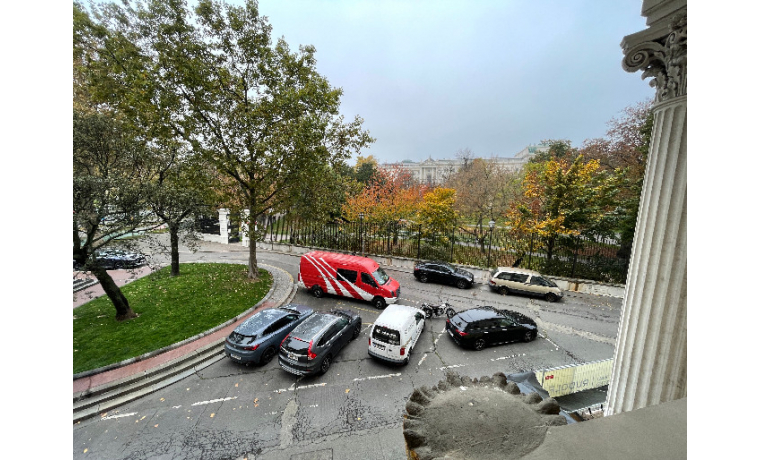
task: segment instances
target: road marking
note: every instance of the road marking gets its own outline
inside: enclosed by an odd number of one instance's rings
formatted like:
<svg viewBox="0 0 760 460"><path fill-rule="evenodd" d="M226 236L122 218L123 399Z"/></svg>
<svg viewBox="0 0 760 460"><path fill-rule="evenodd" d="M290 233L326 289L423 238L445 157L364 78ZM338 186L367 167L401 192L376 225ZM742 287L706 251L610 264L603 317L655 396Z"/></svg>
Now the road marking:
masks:
<svg viewBox="0 0 760 460"><path fill-rule="evenodd" d="M556 350L560 349L559 348L559 346L550 339L545 334L541 334L541 337L548 341L553 345L554 345Z"/></svg>
<svg viewBox="0 0 760 460"><path fill-rule="evenodd" d="M137 414L137 412L132 412L134 413L121 414L104 417L101 418L101 421L106 420L119 418L131 416Z"/></svg>
<svg viewBox="0 0 760 460"><path fill-rule="evenodd" d="M191 405L191 406L195 406L209 404L213 403L226 401L230 400L237 399L237 397L229 397L227 398L223 398L206 401L197 402Z"/></svg>
<svg viewBox="0 0 760 460"><path fill-rule="evenodd" d="M401 373L395 373L397 374L392 374L376 376L371 376L363 378L356 378L353 380L354 382L368 380L385 378L396 377L401 375Z"/></svg>
<svg viewBox="0 0 760 460"><path fill-rule="evenodd" d="M318 387L322 387L326 386L327 383L323 383L308 385L300 386L296 387L294 382L294 384L290 387L286 389L279 389L272 392L279 394L289 391L292 391L305 389Z"/></svg>
<svg viewBox="0 0 760 460"><path fill-rule="evenodd" d="M426 358L428 355L426 352L420 361L419 360L418 366L422 364L422 363Z"/></svg>
<svg viewBox="0 0 760 460"><path fill-rule="evenodd" d="M466 365L450 365L452 366L447 366L439 368L439 370L442 370L454 368L464 367Z"/></svg>
<svg viewBox="0 0 760 460"><path fill-rule="evenodd" d="M525 352L521 355L519 354L501 357L493 359L490 359L492 362L495 361L501 360L514 358L522 356L526 356Z"/></svg>

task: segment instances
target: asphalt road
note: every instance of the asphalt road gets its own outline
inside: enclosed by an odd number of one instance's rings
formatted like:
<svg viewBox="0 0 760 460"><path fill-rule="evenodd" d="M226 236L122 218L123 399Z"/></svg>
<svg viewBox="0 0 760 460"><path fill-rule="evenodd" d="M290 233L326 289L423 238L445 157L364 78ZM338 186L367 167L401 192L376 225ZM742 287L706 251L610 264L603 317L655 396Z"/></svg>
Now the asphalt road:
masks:
<svg viewBox="0 0 760 460"><path fill-rule="evenodd" d="M365 302L327 296L318 300L299 288L293 301L324 311L338 306L351 308L362 315L363 333L338 355L326 376L296 377L281 370L276 359L264 367L246 367L225 359L161 391L127 404L103 416L73 425L73 458L150 459L405 459L401 424L404 405L414 387L437 384L449 369L470 377L490 376L496 372L511 373L612 358L622 299L570 293L557 303L517 296L500 296L481 284L469 290L416 282L410 273L386 269L403 286L400 304L416 305L422 302L447 301L459 310L485 304L515 310L535 318L539 325L539 337L531 343L517 343L487 348L478 352L457 347L444 331L445 317L429 319L407 366L391 366L374 361L367 355L368 328L380 312ZM182 252L181 261L221 261L246 263L247 253L205 249L196 253ZM259 261L282 268L297 277L298 257L259 251Z"/></svg>

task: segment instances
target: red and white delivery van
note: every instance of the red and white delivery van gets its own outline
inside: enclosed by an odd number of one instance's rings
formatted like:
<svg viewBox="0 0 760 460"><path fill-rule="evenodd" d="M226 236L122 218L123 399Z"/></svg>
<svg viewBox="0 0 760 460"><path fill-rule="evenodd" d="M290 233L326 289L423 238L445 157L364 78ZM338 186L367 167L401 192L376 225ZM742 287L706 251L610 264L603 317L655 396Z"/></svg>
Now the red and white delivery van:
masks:
<svg viewBox="0 0 760 460"><path fill-rule="evenodd" d="M400 284L394 279L389 277L377 262L369 258L321 251L312 251L301 256L298 278L298 285L309 291L316 297L321 297L326 293L369 301L377 308L382 309L398 300L400 293Z"/></svg>

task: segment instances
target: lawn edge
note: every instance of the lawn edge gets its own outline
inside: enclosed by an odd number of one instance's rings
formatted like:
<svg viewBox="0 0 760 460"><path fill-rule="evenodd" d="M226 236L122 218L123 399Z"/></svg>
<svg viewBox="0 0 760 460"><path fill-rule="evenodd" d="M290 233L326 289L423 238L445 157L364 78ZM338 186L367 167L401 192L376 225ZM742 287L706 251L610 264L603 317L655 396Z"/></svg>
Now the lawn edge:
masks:
<svg viewBox="0 0 760 460"><path fill-rule="evenodd" d="M113 363L102 367L81 372L73 375L73 380L89 377L100 373L105 372L138 362L177 348L220 330L237 321L255 310L271 297L275 289L276 285L275 277L272 275L272 283L269 290L260 301L250 308L223 323L205 331L176 343L167 346L117 363ZM271 274L270 270L264 270L266 271Z"/></svg>

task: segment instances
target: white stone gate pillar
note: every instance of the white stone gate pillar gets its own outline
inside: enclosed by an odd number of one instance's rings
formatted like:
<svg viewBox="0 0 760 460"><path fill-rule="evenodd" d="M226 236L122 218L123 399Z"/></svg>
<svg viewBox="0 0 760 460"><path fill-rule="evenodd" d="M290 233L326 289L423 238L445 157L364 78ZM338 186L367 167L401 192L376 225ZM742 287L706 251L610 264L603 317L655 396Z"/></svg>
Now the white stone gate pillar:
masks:
<svg viewBox="0 0 760 460"><path fill-rule="evenodd" d="M653 77L652 86L656 86L654 124L620 323L605 413L611 415L682 398L687 395L687 128L686 65L686 1L644 0L644 12L651 28L625 38L622 45L625 53L624 68L628 71L644 70L642 78Z"/></svg>
<svg viewBox="0 0 760 460"><path fill-rule="evenodd" d="M241 242L244 247L249 247L250 241L249 229L248 220L250 213L250 209L243 209L241 213L241 221L240 225L241 235Z"/></svg>
<svg viewBox="0 0 760 460"><path fill-rule="evenodd" d="M219 212L220 236L220 243L225 244L229 244L229 217L230 211L226 208L220 208L218 212Z"/></svg>

